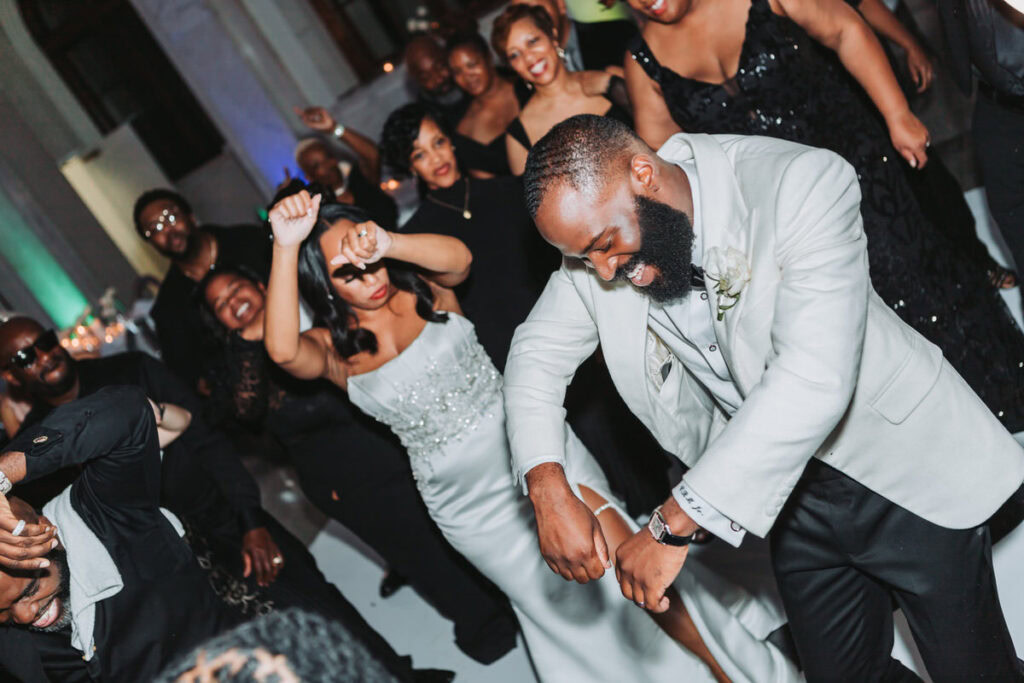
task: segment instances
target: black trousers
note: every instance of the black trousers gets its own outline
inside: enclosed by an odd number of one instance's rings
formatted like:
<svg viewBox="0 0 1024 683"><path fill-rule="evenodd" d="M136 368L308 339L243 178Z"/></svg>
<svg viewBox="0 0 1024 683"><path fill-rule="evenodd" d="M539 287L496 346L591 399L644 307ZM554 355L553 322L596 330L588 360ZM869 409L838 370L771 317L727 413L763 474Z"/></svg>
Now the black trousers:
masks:
<svg viewBox="0 0 1024 683"><path fill-rule="evenodd" d="M1024 268L1024 102L1016 109L993 101L980 91L977 97L972 126L978 164L986 190L990 211L1013 257L1018 269Z"/></svg>
<svg viewBox="0 0 1024 683"><path fill-rule="evenodd" d="M770 537L774 569L807 681L915 681L920 679L892 658L894 604L903 610L929 673L935 681L991 680L996 681L1022 680L1020 666L999 604L991 558L991 544L987 525L957 531L937 526L886 500L841 472L817 460L812 460L775 524Z"/></svg>

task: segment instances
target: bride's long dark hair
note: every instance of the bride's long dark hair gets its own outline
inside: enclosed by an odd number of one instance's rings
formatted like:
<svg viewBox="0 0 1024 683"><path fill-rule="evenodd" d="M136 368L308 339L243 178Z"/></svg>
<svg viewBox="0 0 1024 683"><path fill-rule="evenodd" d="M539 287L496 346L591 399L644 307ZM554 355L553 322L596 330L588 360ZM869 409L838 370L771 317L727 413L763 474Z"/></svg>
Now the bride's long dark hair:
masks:
<svg viewBox="0 0 1024 683"><path fill-rule="evenodd" d="M298 265L299 288L303 297L313 310L314 324L328 328L336 352L346 358L363 351L376 353L378 349L377 339L372 331L359 327L358 319L351 306L338 295L331 280L329 268L320 245L320 238L336 221L345 219L358 223L369 220L368 214L357 207L339 202L321 205L316 225L301 246ZM402 262L385 259L384 264L388 271L390 281L397 289L414 293L416 297L415 310L420 317L430 322L445 322L448 315L434 310L434 296L429 284L423 280L415 269Z"/></svg>

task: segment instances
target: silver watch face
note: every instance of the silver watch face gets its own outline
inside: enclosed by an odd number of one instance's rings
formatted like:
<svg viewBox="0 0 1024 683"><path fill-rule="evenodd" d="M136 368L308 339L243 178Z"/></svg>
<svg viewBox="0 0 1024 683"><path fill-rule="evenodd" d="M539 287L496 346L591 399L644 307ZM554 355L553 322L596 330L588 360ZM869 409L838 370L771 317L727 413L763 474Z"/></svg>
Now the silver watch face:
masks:
<svg viewBox="0 0 1024 683"><path fill-rule="evenodd" d="M648 528L655 539L659 541L663 538L667 528L667 526L660 514L653 513L649 522Z"/></svg>

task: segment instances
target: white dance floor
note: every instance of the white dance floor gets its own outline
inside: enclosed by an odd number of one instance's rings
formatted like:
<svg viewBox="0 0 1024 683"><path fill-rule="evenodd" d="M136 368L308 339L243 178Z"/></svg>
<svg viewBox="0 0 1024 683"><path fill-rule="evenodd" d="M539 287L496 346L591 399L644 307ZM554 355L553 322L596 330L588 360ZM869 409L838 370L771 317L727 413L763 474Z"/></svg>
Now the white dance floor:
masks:
<svg viewBox="0 0 1024 683"><path fill-rule="evenodd" d="M522 644L496 663L485 667L464 656L454 645L451 625L439 615L411 589L405 588L386 600L379 599L377 591L383 572L373 553L335 522L330 522L312 542L310 549L328 579L334 582L363 615L392 645L399 653L412 655L416 666L452 669L458 672L458 683L529 683L536 680ZM994 556L998 585L1004 610L1019 654L1024 654L1024 584L1020 580L1024 566L1024 525L996 546ZM981 189L975 189L965 195L978 221L979 234L997 259L1005 263L1005 249L1000 239L993 234ZM907 647L906 626L898 624L895 655L921 674L924 670L916 660L916 652ZM1003 293L1017 320L1021 325L1020 288Z"/></svg>

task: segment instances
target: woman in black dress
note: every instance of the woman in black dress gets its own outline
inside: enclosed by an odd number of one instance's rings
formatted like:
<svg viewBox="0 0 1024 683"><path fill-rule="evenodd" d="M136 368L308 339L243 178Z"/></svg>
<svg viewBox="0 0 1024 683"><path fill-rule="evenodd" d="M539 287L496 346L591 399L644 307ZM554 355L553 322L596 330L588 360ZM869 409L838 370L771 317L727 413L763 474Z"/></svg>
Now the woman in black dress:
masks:
<svg viewBox="0 0 1024 683"><path fill-rule="evenodd" d="M224 341L223 377L216 395L227 405L228 412L245 425L262 427L284 445L305 494L325 514L344 525L384 558L390 568L403 576L447 618L455 623L455 644L470 657L485 664L494 661L515 647L517 624L503 595L446 542L429 516L416 489L405 452L388 430L352 407L347 398L327 383L299 381L272 363L262 343L265 296L265 285L249 272L228 269L213 271L200 286L209 322Z"/></svg>
<svg viewBox="0 0 1024 683"><path fill-rule="evenodd" d="M563 62L551 16L540 6L511 5L495 20L492 32L492 48L535 91L518 116L508 127L506 141L509 164L513 174L522 175L528 152L533 143L559 122L576 114L592 114L610 116L632 125L632 118L623 80L604 71L569 71Z"/></svg>
<svg viewBox="0 0 1024 683"><path fill-rule="evenodd" d="M842 0L720 0L710 3L687 0L630 0L631 5L650 19L626 63L627 81L636 112L636 130L655 148L676 131L768 135L829 149L843 156L858 171L873 286L894 311L942 349L945 356L1011 431L1024 431L1024 338L982 267L962 254L945 233L932 224L907 182L903 162L920 169L927 161L928 132L910 111L879 43L858 14ZM882 117L869 110L836 60L826 58L811 37L837 53L840 61L864 89Z"/></svg>
<svg viewBox="0 0 1024 683"><path fill-rule="evenodd" d="M308 137L300 141L295 150L295 160L309 181L331 189L334 193L334 201L356 205L366 211L372 219L384 225L393 225L397 223L398 211L396 203L380 186L380 153L373 141L351 128L339 124L324 107L311 107L306 109L295 108L295 112L310 129L346 145L356 154L356 163L341 158L330 148L325 140L319 137ZM299 192L303 186L287 178L281 186L291 188L289 193Z"/></svg>
<svg viewBox="0 0 1024 683"><path fill-rule="evenodd" d="M455 84L473 99L453 133L453 140L459 151L459 157L474 177L488 177L510 174L504 135L507 126L519 115L521 105L525 102L529 91L524 95L512 80L499 72L495 67L489 47L480 34L473 33L454 37L448 41L448 62Z"/></svg>

